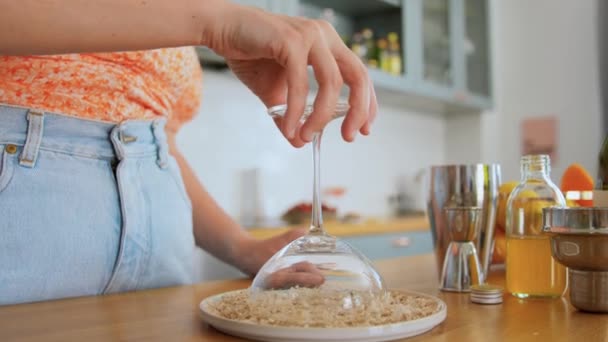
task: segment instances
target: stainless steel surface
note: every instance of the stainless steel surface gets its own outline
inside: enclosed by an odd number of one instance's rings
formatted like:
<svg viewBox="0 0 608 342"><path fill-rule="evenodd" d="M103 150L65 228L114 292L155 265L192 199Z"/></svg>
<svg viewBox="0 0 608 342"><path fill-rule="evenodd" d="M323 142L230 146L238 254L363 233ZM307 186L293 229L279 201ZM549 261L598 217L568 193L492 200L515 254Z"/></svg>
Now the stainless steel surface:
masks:
<svg viewBox="0 0 608 342"><path fill-rule="evenodd" d="M556 207L552 208L543 208L543 229L550 232L564 234L608 234L608 208L598 207L587 207L567 208Z"/></svg>
<svg viewBox="0 0 608 342"><path fill-rule="evenodd" d="M569 282L571 287L570 292L570 301L573 306L581 310L585 311L601 313L608 313L608 272L603 272L581 271L569 269Z"/></svg>
<svg viewBox="0 0 608 342"><path fill-rule="evenodd" d="M570 300L573 306L584 311L608 313L608 208L591 207L593 208L543 208L543 229L551 235L551 249L554 259L568 268L568 272L570 291Z"/></svg>
<svg viewBox="0 0 608 342"><path fill-rule="evenodd" d="M460 242L475 241L479 232L480 226L480 217L482 213L482 209L478 207L445 207L445 213L448 226L448 234L451 240Z"/></svg>
<svg viewBox="0 0 608 342"><path fill-rule="evenodd" d="M496 164L478 164L474 165L457 165L435 166L431 167L429 193L427 200L428 213L435 250L440 270L450 241L447 229L447 222L443 211L447 207L482 207L482 212L480 232L475 240L475 245L479 254L483 275L487 274L491 261L494 244L494 234L498 189L501 178L500 166Z"/></svg>
<svg viewBox="0 0 608 342"><path fill-rule="evenodd" d="M447 227L448 234L452 239L445 254L441 277L441 289L447 291L466 292L470 292L470 286L482 284L484 279L482 269L474 243L482 221L482 209L477 207L457 207L451 208L449 207L445 209L447 221Z"/></svg>
<svg viewBox="0 0 608 342"><path fill-rule="evenodd" d="M574 269L601 271L608 271L608 235L586 234L582 235L566 234L556 234L551 237L551 246L553 258L560 263L569 268Z"/></svg>

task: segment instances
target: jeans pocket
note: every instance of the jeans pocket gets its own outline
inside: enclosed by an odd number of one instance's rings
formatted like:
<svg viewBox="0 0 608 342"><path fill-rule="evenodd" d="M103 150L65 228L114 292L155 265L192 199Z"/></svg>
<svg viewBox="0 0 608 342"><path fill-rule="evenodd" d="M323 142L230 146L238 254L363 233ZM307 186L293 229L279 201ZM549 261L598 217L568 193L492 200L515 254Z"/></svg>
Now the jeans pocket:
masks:
<svg viewBox="0 0 608 342"><path fill-rule="evenodd" d="M13 176L14 171L14 167L17 150L17 146L10 144L5 145L0 145L0 193L8 186Z"/></svg>

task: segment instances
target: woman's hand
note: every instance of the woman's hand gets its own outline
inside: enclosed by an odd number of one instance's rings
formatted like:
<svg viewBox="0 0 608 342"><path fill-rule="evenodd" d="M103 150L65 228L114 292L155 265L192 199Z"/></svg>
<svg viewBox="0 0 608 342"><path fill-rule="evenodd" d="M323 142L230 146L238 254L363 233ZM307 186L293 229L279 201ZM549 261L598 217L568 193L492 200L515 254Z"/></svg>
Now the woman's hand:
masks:
<svg viewBox="0 0 608 342"><path fill-rule="evenodd" d="M357 132L366 135L370 133L370 126L377 113L377 105L375 93L366 68L357 56L350 51L330 24L325 21L286 16L269 13L255 8L226 3L221 20L204 36L205 44L226 58L230 67L240 80L256 94L267 107L287 103L288 109L284 119L277 121L277 125L284 135L294 146L298 147L312 140L313 133L321 130L331 119L343 82L350 88L349 101L350 109L342 125L342 136L347 141L353 141ZM314 104L314 111L305 123L300 123L300 117L304 110L309 87L307 65L312 65L319 88Z"/></svg>
<svg viewBox="0 0 608 342"><path fill-rule="evenodd" d="M303 287L312 288L321 286L324 282L325 278L321 270L311 263L306 261L302 261L278 270L271 274L268 274L264 286L269 289L287 289L293 287Z"/></svg>
<svg viewBox="0 0 608 342"><path fill-rule="evenodd" d="M282 234L265 240L259 240L244 234L241 235L241 239L235 243L234 256L230 262L245 273L251 276L255 275L267 260L283 247L306 233L306 230L302 228L293 228Z"/></svg>

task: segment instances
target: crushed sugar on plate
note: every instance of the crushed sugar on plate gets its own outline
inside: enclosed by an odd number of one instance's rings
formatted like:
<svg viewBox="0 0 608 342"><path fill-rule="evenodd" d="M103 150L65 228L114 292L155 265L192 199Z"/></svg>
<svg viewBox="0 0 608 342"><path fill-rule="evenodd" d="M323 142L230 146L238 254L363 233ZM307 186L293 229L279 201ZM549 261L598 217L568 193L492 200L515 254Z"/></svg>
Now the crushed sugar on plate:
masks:
<svg viewBox="0 0 608 342"><path fill-rule="evenodd" d="M319 341L385 341L419 335L433 328L445 319L447 311L446 304L438 298L424 294L400 290L391 290L371 300L369 295L351 292L351 300L344 300L344 296L334 296L325 292L320 297L318 289L302 288L292 288L288 290L266 291L252 294L247 290L232 291L207 298L200 303L200 310L203 320L217 329L232 335L263 341ZM332 305L341 300L340 305Z"/></svg>

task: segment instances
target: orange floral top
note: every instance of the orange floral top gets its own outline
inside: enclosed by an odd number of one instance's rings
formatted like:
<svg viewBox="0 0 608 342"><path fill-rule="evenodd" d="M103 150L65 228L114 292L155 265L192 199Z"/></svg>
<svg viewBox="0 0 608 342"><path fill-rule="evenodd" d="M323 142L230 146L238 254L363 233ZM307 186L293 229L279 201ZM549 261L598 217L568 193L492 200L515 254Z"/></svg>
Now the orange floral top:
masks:
<svg viewBox="0 0 608 342"><path fill-rule="evenodd" d="M202 73L194 48L188 47L129 52L17 57L13 56L0 56L0 103L40 109L51 112L62 113L82 118L111 122L119 122L130 119L151 119L159 117L167 117L170 125L177 127L194 116L200 104L202 85Z"/></svg>

